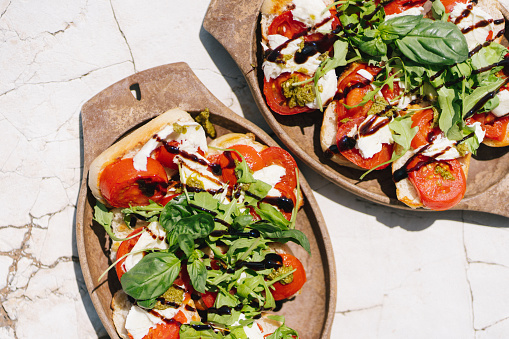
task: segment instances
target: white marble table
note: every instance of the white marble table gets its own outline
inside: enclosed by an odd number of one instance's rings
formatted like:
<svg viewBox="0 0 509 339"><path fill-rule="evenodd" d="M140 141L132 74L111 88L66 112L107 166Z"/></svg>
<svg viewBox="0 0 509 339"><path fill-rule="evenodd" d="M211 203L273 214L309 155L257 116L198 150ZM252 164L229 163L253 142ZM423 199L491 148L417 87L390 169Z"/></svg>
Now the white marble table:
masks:
<svg viewBox="0 0 509 339"><path fill-rule="evenodd" d="M232 110L268 129L253 101L242 74L224 50L201 26L208 2L204 0L177 1L87 0L1 0L0 8L0 338L95 338L108 336L95 313L83 282L76 247L74 229L75 210L81 175L80 110L83 103L109 85L135 72L166 63L185 61L209 89ZM302 166L320 204L333 241L338 280L338 300L332 338L509 338L509 219L486 214L463 212L428 213L398 211L364 201L333 185Z"/></svg>

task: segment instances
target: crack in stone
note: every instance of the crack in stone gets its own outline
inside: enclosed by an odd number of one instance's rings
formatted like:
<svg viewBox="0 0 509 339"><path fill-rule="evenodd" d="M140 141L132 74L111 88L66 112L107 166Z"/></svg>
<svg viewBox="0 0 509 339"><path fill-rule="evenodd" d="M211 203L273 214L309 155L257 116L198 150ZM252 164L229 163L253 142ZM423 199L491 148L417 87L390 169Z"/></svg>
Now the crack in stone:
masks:
<svg viewBox="0 0 509 339"><path fill-rule="evenodd" d="M134 72L137 73L136 65L135 63L134 56L133 56L131 48L123 31L121 28L116 16L116 15L112 2L112 0L110 0L110 4L112 11L114 19L121 34L127 46L132 59L132 63L134 68Z"/></svg>
<svg viewBox="0 0 509 339"><path fill-rule="evenodd" d="M472 289L471 283L469 279L468 272L469 267L471 262L468 256L468 252L467 247L465 241L465 225L464 214L462 211L461 215L462 223L462 241L465 257L466 264L465 271L465 275L466 283L467 283L470 296L471 310L472 324L472 328L475 333L475 320L474 299L474 295Z"/></svg>
<svg viewBox="0 0 509 339"><path fill-rule="evenodd" d="M12 2L13 1L9 1L9 2L2 13L0 13L0 19L2 18L7 11L10 6Z"/></svg>
<svg viewBox="0 0 509 339"><path fill-rule="evenodd" d="M343 311L336 311L335 314L340 314L345 315L349 313L365 311L374 309L383 307L383 304L378 304L376 305L375 305L363 308L355 309L351 309Z"/></svg>
<svg viewBox="0 0 509 339"><path fill-rule="evenodd" d="M475 331L478 332L484 331L491 327L492 327L498 324L507 320L509 320L509 317L505 317L507 318L500 319L491 324L484 327L480 329L476 329L474 328Z"/></svg>

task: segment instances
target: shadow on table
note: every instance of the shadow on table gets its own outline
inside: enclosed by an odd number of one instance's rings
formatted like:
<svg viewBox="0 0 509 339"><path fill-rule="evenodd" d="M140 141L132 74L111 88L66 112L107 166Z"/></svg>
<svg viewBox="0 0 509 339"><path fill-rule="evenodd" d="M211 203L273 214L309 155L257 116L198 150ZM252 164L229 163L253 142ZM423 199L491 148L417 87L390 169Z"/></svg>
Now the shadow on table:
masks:
<svg viewBox="0 0 509 339"><path fill-rule="evenodd" d="M456 210L448 211L410 210L406 210L389 207L378 204L359 197L349 192L342 188L329 183L320 185L316 183L324 180L320 178L318 179L311 177L320 175L307 168L306 172L307 178L310 183L311 188L327 198L347 208L366 214L374 216L377 221L390 228L399 227L408 231L415 232L421 231L431 226L438 220L448 220L460 222L467 222L476 225L494 227L509 227L509 219L505 217L484 212L468 211L460 211ZM298 167L304 166L301 162Z"/></svg>
<svg viewBox="0 0 509 339"><path fill-rule="evenodd" d="M205 49L223 77L230 87L233 93L236 97L242 110L244 117L258 125L261 128L272 136L273 134L271 130L259 111L244 76L230 55L222 45L209 33L202 26L199 33L199 37Z"/></svg>
<svg viewBox="0 0 509 339"><path fill-rule="evenodd" d="M99 339L105 339L109 338L107 332L98 316L91 299L86 286L82 272L79 260L76 238L76 227L73 227L72 234L73 238L72 251L72 257L74 264L74 270L79 291L86 313ZM80 178L83 178L84 157L83 148L84 150L82 129L81 112L80 114L79 126L80 152ZM76 225L76 219L77 209L75 209L73 216L73 225ZM81 187L82 179L80 179L79 187ZM78 205L78 197L75 204Z"/></svg>

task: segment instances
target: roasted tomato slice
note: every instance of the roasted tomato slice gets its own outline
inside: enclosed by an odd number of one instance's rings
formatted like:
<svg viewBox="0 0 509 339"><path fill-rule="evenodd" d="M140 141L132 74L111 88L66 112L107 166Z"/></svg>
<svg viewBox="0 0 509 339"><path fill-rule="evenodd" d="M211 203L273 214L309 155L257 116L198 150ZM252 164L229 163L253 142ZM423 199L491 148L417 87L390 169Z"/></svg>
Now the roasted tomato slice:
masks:
<svg viewBox="0 0 509 339"><path fill-rule="evenodd" d="M385 12L386 15L398 14L410 9L414 7L422 7L426 0L394 0L387 4L383 5Z"/></svg>
<svg viewBox="0 0 509 339"><path fill-rule="evenodd" d="M302 264L299 259L294 256L290 254L281 254L283 261L283 266L287 267L289 266L297 270L293 274L293 281L288 284L284 284L277 282L272 285L275 289L274 290L270 289L275 300L281 300L286 299L292 296L300 290L303 286L306 281L306 273Z"/></svg>
<svg viewBox="0 0 509 339"><path fill-rule="evenodd" d="M310 77L304 74L300 73L290 73L286 72L288 73L283 73L275 79L264 80L264 88L263 90L268 104L273 111L279 114L284 115L291 115L305 112L309 112L315 110L305 106L299 106L289 107L288 103L289 99L284 96L282 88L282 84L293 76L297 76L300 82L309 79Z"/></svg>
<svg viewBox="0 0 509 339"><path fill-rule="evenodd" d="M432 109L428 109L416 112L411 118L413 122L412 123L411 128L418 126L418 131L412 140L411 147L415 149L428 144L432 142L434 135L441 133L439 128L435 128L433 125L434 114Z"/></svg>
<svg viewBox="0 0 509 339"><path fill-rule="evenodd" d="M464 173L458 160L454 159L445 161L436 161L424 156L418 156L410 162L408 168L410 181L413 183L424 206L434 210L445 210L450 208L457 204L463 198L466 188L466 179ZM425 164L430 161L432 163Z"/></svg>
<svg viewBox="0 0 509 339"><path fill-rule="evenodd" d="M274 19L268 29L267 35L279 34L291 39L297 34L301 33L306 30L306 25L300 21L294 20L291 11L286 11L281 14Z"/></svg>
<svg viewBox="0 0 509 339"><path fill-rule="evenodd" d="M241 157L235 152L229 151L224 151L215 161L221 166L222 172L222 177L223 181L229 183L230 187L238 182L235 173L236 161L241 161ZM239 144L240 145L234 145L228 148L237 150L242 156L243 156L251 170L255 171L259 170L265 166L265 162L257 151L251 146Z"/></svg>
<svg viewBox="0 0 509 339"><path fill-rule="evenodd" d="M158 161L165 167L173 169L178 169L178 165L173 161L175 156L179 153L178 152L177 148L179 144L177 141L172 141L167 144L167 147L163 146L158 147L154 152L154 158ZM169 152L173 149L171 148L175 148L176 152ZM169 149L170 151L167 150Z"/></svg>
<svg viewBox="0 0 509 339"><path fill-rule="evenodd" d="M179 334L180 328L181 323L176 319L178 315L178 313L174 320L170 320L169 322L158 323L156 327L150 328L149 333L142 338L144 339L178 339L180 338ZM183 313L180 310L179 313Z"/></svg>
<svg viewBox="0 0 509 339"><path fill-rule="evenodd" d="M466 123L471 124L475 122L480 122L482 129L486 132L485 137L492 140L501 141L506 137L509 120L509 116L497 117L491 113L479 113L468 119Z"/></svg>
<svg viewBox="0 0 509 339"><path fill-rule="evenodd" d="M135 246L141 235L140 233L140 235L130 239L126 240L123 241L120 245L117 251L117 259L121 258L122 257L128 253L130 253L134 246ZM122 258L116 265L116 271L119 281L124 273L126 272L124 269L123 264L126 259L127 258ZM128 238L136 234L141 232L143 229L143 227L140 227L129 234Z"/></svg>
<svg viewBox="0 0 509 339"><path fill-rule="evenodd" d="M128 207L132 205L140 206L149 204L149 200L158 201L164 197L166 192L166 186L168 181L166 173L163 166L157 161L151 158L147 159L147 171L137 171L134 167L132 158L126 158L117 161L105 167L100 177L100 187L101 193L108 203L114 207Z"/></svg>
<svg viewBox="0 0 509 339"><path fill-rule="evenodd" d="M297 165L295 160L292 155L283 149L279 147L268 147L262 151L260 155L264 161L266 167L275 164L285 168L286 174L281 178L280 183L286 183L287 187L295 188L297 183L296 178L296 173ZM277 189L277 183L276 186Z"/></svg>

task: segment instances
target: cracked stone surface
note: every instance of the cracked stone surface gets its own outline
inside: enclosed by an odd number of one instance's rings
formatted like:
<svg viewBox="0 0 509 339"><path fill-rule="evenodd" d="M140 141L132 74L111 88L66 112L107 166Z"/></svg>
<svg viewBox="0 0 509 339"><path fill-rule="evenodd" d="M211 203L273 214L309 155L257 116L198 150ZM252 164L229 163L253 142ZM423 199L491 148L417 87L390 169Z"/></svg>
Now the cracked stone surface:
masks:
<svg viewBox="0 0 509 339"><path fill-rule="evenodd" d="M96 314L82 277L73 230L82 169L80 109L85 102L104 88L133 73L166 63L185 61L213 94L234 111L269 131L254 102L244 78L228 54L201 26L209 1L156 1L112 0L106 1L72 0L39 1L33 0L2 0L0 5L0 125L2 146L0 150L0 338L106 338L107 334ZM482 213L470 212L419 213L394 210L364 201L331 184L301 164L325 216L335 253L338 297L332 338L465 338L480 339L509 337L509 246L509 219Z"/></svg>

